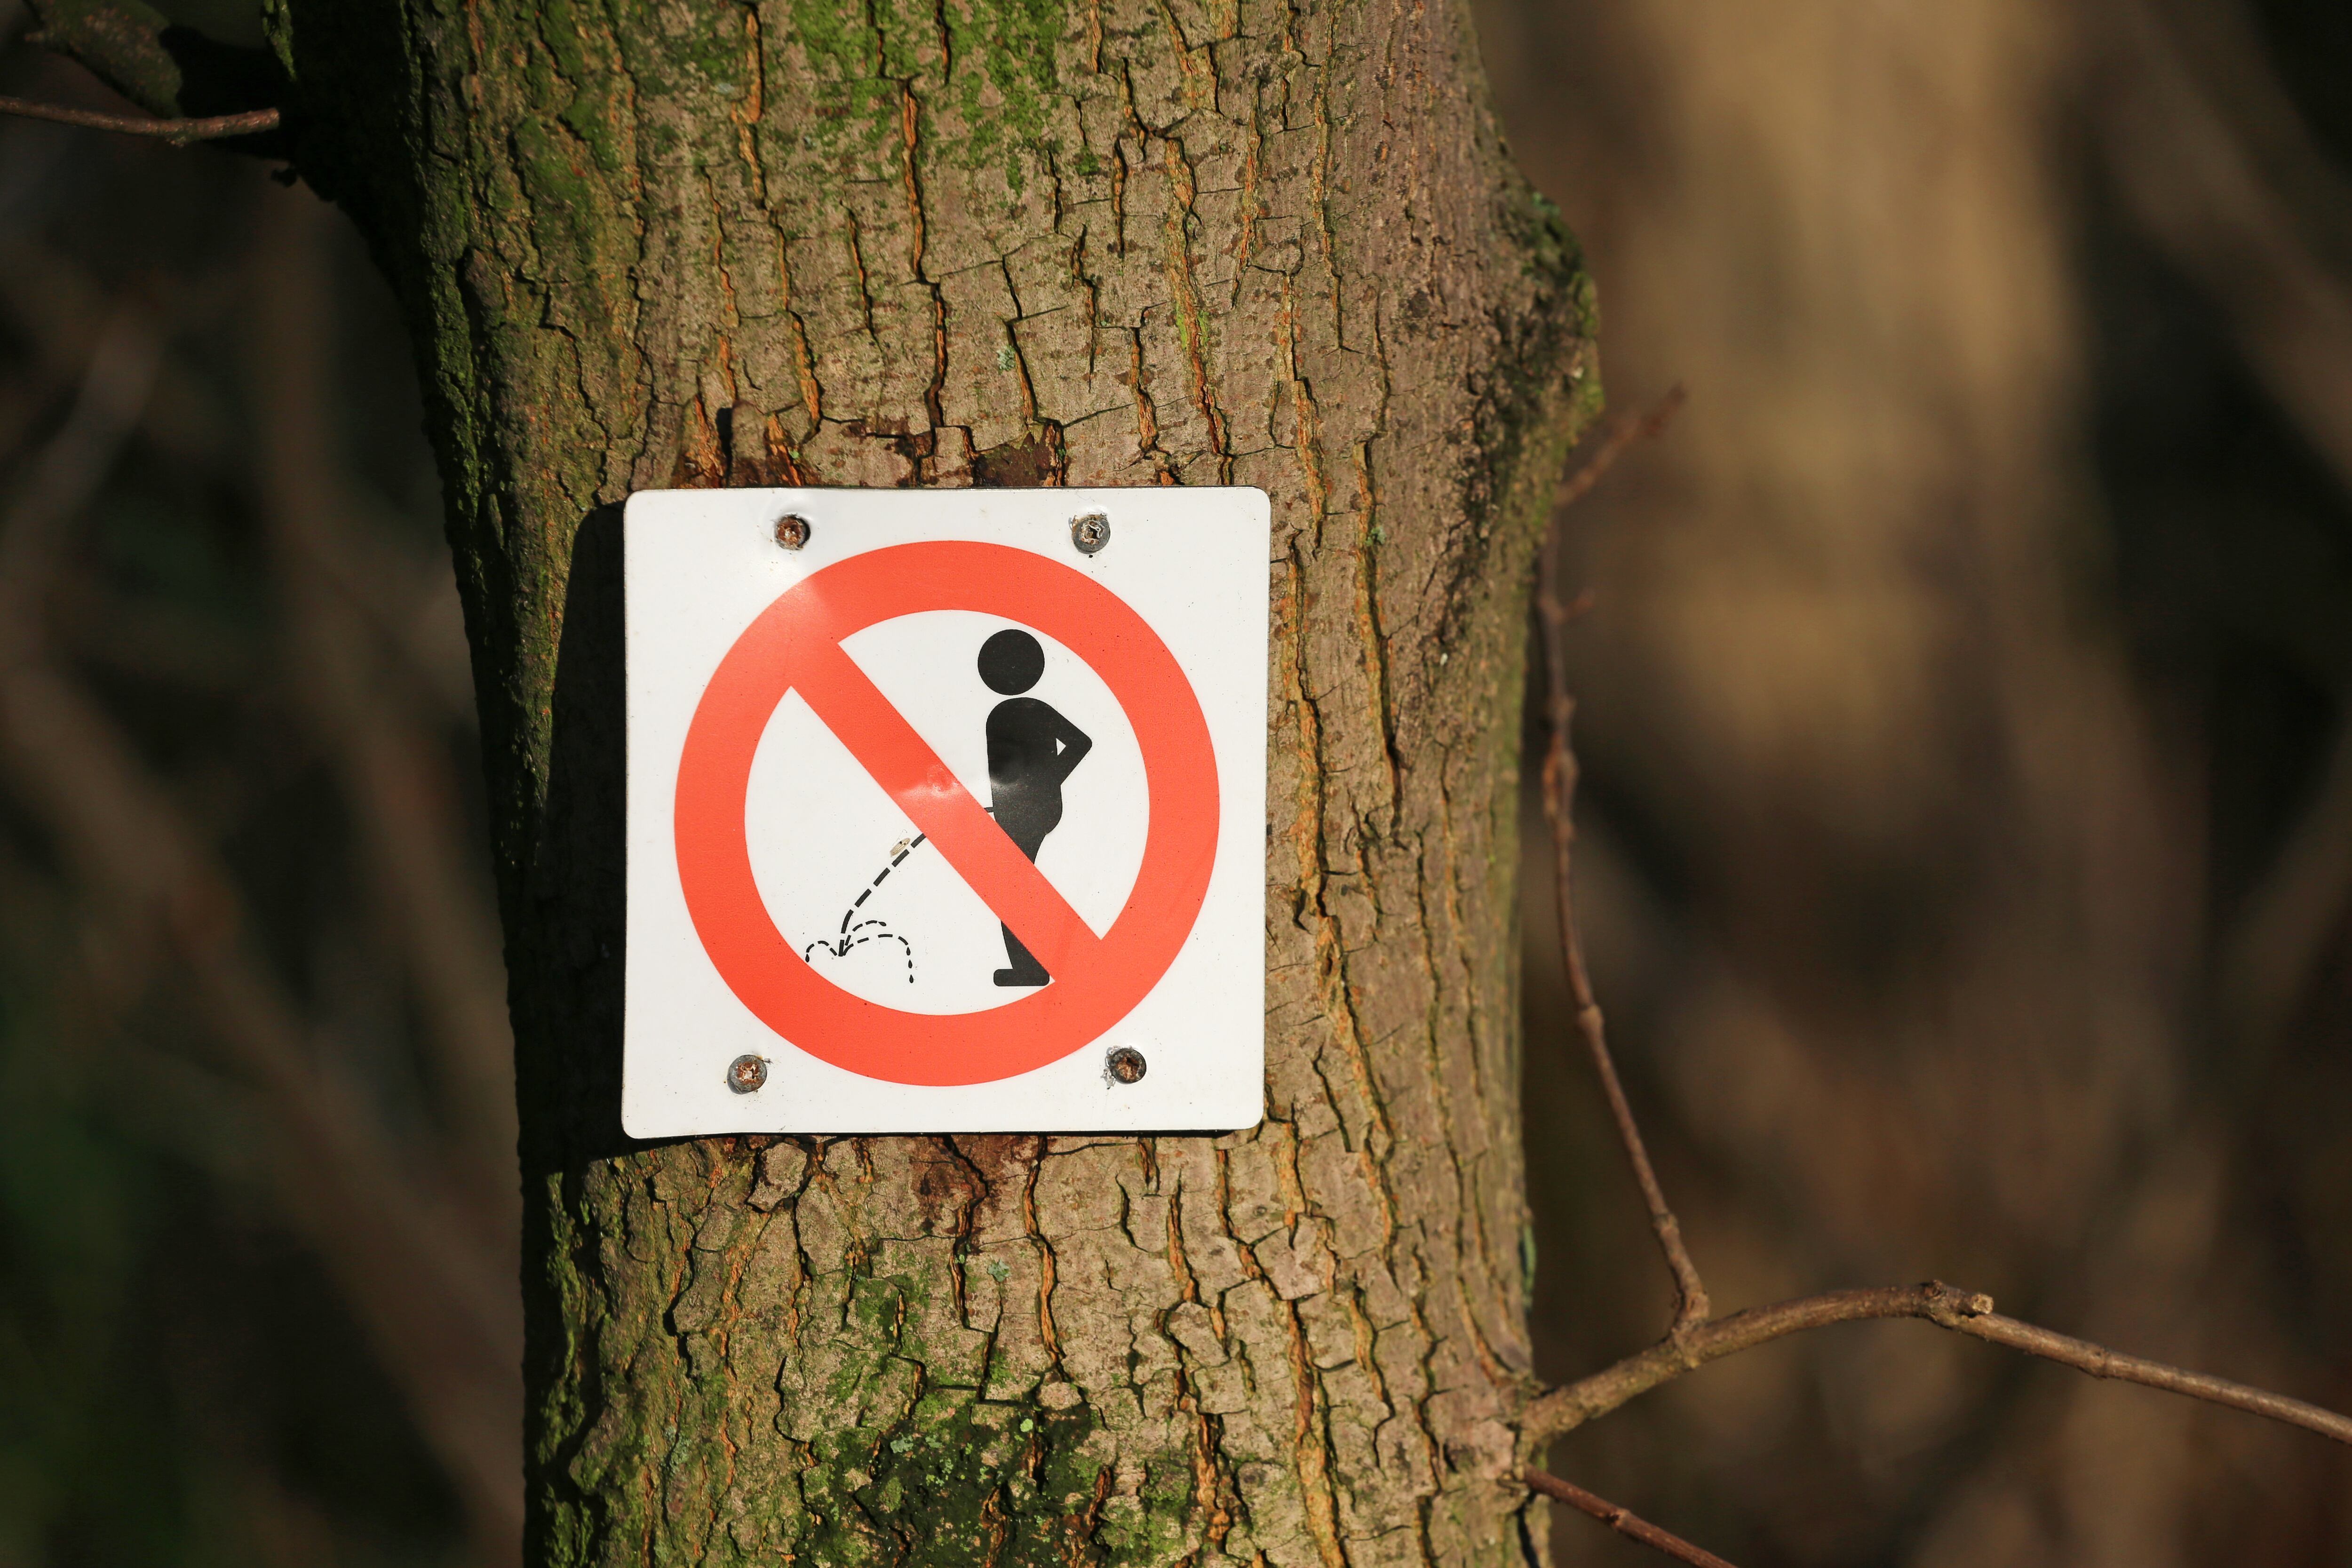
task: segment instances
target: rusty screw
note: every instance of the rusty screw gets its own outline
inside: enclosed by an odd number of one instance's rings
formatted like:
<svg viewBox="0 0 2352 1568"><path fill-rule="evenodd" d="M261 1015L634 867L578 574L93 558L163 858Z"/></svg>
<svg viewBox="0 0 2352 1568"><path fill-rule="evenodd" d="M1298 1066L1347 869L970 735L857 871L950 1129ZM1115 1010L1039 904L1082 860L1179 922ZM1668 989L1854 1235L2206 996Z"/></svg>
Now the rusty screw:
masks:
<svg viewBox="0 0 2352 1568"><path fill-rule="evenodd" d="M1081 553L1091 556L1103 549L1108 543L1110 534L1110 526L1107 514L1093 512L1076 517L1071 523L1072 541Z"/></svg>
<svg viewBox="0 0 2352 1568"><path fill-rule="evenodd" d="M774 531L775 541L782 549L799 551L808 542L812 533L811 525L805 518L796 514L786 514L777 521Z"/></svg>
<svg viewBox="0 0 2352 1568"><path fill-rule="evenodd" d="M735 1058L728 1069L727 1079L730 1088L736 1093L746 1094L759 1090L765 1083L768 1074L768 1064L765 1058L756 1055L747 1054Z"/></svg>
<svg viewBox="0 0 2352 1568"><path fill-rule="evenodd" d="M1142 1079L1147 1072L1146 1059L1139 1052L1130 1047L1121 1047L1112 1049L1107 1056L1107 1068L1110 1076L1122 1084L1133 1084Z"/></svg>

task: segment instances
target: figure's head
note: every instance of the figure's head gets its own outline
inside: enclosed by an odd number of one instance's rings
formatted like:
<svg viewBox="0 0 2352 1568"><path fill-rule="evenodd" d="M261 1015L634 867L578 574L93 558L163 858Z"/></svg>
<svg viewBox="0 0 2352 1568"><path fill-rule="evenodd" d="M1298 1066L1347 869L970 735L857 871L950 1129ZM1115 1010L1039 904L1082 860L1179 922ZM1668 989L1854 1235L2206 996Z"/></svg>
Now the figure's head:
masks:
<svg viewBox="0 0 2352 1568"><path fill-rule="evenodd" d="M1040 679L1044 667L1044 651L1035 638L1023 630L1005 629L992 636L983 644L978 658L978 670L984 682L993 690L1009 696L1027 691Z"/></svg>

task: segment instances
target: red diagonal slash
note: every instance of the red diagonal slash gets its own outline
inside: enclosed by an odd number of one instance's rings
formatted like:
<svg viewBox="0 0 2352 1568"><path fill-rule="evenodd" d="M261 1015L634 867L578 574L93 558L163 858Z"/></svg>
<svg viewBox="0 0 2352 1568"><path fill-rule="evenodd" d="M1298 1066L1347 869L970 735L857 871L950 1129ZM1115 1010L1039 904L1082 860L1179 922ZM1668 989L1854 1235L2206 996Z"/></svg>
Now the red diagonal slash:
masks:
<svg viewBox="0 0 2352 1568"><path fill-rule="evenodd" d="M1077 973L1100 960L1101 942L1056 889L983 809L898 710L836 642L811 638L802 646L804 661L796 671L793 684L815 713L934 845L955 870L1054 977Z"/></svg>

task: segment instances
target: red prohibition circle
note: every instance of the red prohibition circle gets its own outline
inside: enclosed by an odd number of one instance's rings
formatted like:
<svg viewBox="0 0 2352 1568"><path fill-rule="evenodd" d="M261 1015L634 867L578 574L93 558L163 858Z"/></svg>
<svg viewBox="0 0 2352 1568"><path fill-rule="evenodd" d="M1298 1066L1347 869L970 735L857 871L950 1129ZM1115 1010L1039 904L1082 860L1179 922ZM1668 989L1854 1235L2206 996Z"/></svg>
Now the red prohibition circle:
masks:
<svg viewBox="0 0 2352 1568"><path fill-rule="evenodd" d="M1188 938L1206 893L1218 833L1218 778L1200 700L1168 648L1134 609L1079 571L1031 552L980 542L943 542L884 547L820 569L778 598L736 640L704 689L681 753L675 800L675 843L684 900L707 954L735 996L781 1038L844 1070L898 1084L957 1087L1001 1080L1058 1060L1116 1026L1159 982ZM1150 816L1143 858L1132 891L1108 931L1097 939L841 647L845 637L887 619L942 609L987 613L1047 634L1080 658L1107 683L1137 736L1145 768ZM748 790L754 754L779 703L795 689L1053 976L1052 983L1010 1004L963 1015L913 1014L872 1002L838 987L807 963L773 924L754 880L747 838Z"/></svg>

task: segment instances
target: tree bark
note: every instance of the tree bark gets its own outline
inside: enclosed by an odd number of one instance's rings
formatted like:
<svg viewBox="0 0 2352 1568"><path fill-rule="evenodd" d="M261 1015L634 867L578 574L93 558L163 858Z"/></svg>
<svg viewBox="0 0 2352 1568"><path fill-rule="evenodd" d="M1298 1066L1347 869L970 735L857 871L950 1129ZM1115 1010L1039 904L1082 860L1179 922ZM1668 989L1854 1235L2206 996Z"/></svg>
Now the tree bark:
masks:
<svg viewBox="0 0 2352 1568"><path fill-rule="evenodd" d="M1162 0L579 4L574 0L279 0L272 37L298 94L289 128L304 174L358 216L413 321L477 667L518 1044L527 1233L529 1537L532 1563L1494 1564L1535 1555L1513 1451L1529 1378L1512 920L1517 740L1530 556L1567 440L1596 403L1590 297L1572 241L1507 163L1460 5ZM622 905L617 504L634 488L779 482L860 486L1256 484L1272 496L1276 530L1265 962L1270 980L1266 1121L1229 1137L625 1140L616 1123Z"/></svg>

